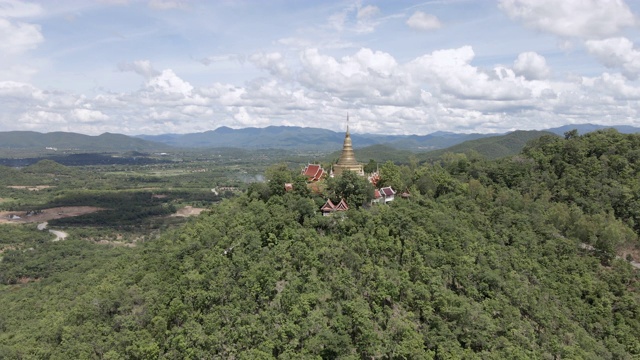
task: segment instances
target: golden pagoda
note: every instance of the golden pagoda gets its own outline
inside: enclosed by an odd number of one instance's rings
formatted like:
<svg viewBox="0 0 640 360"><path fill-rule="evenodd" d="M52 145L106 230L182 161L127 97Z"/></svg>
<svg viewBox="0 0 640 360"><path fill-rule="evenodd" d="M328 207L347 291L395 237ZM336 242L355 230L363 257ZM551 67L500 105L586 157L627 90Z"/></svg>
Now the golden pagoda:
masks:
<svg viewBox="0 0 640 360"><path fill-rule="evenodd" d="M345 171L351 171L356 173L361 176L365 176L364 175L363 165L359 164L356 160L352 145L352 141L350 135L348 122L349 118L347 114L347 126L345 138L342 152L337 164L333 165L333 171L336 176L341 174Z"/></svg>

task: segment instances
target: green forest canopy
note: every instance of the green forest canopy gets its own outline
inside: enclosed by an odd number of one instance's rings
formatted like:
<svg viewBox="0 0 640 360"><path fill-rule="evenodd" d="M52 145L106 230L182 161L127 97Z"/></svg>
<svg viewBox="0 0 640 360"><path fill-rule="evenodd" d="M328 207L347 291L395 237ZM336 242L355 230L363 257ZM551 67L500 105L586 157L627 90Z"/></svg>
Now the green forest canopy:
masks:
<svg viewBox="0 0 640 360"><path fill-rule="evenodd" d="M393 172L412 195L409 199L398 199L387 206L352 208L343 216L322 217L317 211L325 196L302 191L281 194L277 186L260 188L214 206L212 211L161 237L133 249L105 249L96 252L86 241L64 241L51 246L48 265L68 265L48 272L39 281L21 285L4 285L0 290L0 358L66 359L71 358L121 359L192 358L287 359L354 359L559 358L622 359L640 356L640 304L638 271L625 260L614 258L620 249L637 249L640 226L640 135L623 135L609 129L581 136L569 132L566 137L544 136L529 144L520 155L495 161L450 154L436 164L401 166ZM1 261L0 274L10 269L12 262ZM15 276L30 277L30 268ZM582 248L581 243L595 247L594 251Z"/></svg>

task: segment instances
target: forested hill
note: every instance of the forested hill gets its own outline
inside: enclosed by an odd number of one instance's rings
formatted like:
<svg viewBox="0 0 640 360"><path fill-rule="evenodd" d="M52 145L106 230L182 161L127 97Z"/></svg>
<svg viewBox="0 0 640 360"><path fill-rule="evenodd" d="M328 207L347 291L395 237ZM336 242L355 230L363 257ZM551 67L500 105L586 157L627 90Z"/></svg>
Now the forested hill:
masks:
<svg viewBox="0 0 640 360"><path fill-rule="evenodd" d="M448 157L437 163L413 167L383 164L380 181L407 188L412 196L395 200L387 206L360 207L355 204L342 216L322 217L317 211L327 197L347 196L339 178L330 181L325 194L316 196L299 187L285 194L279 180L301 180L280 167L270 169L268 184L255 184L246 195L221 203L183 228L137 248L98 256L69 249L58 259L51 259L52 273L26 285L8 285L0 288L0 358L93 358L116 359L198 358L249 359L630 359L640 356L640 295L638 270L616 254L637 258L640 221L640 135L626 135L613 131L601 131L585 135L543 136L527 146L519 156L492 161L458 155ZM3 260L0 264L0 278L12 264ZM26 277L41 269L25 269L21 276ZM84 249L89 245L79 241L76 246ZM71 246L68 240L55 246Z"/></svg>
<svg viewBox="0 0 640 360"><path fill-rule="evenodd" d="M11 131L9 132L0 132L0 148L19 150L32 150L37 149L42 150L46 148L54 148L58 150L79 150L96 152L99 151L111 151L115 152L132 151L154 151L165 150L170 147L164 144L145 140L120 134L105 133L98 136L92 136L68 132L60 132L42 133L30 131Z"/></svg>
<svg viewBox="0 0 640 360"><path fill-rule="evenodd" d="M489 159L495 159L512 155L518 154L529 141L536 139L544 135L551 135L552 133L544 131L515 131L504 135L494 136L473 140L466 141L462 143L443 149L430 151L420 157L431 160L439 157L448 152L455 153L469 153L474 152L483 156Z"/></svg>

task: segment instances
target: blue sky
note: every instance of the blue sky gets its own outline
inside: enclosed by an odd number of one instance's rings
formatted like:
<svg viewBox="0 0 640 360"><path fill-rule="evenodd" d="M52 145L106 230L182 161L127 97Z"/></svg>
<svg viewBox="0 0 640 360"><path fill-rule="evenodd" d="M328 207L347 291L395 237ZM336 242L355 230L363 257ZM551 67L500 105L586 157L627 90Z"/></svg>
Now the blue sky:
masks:
<svg viewBox="0 0 640 360"><path fill-rule="evenodd" d="M623 124L640 126L638 115L640 108L639 2L617 0L379 1L200 1L177 0L29 1L0 0L0 130L69 131L95 135L105 132L144 134L203 132L222 126L236 127L290 125L343 130L347 112L354 132L401 134L425 134L437 131L492 133L520 129L540 129L574 123Z"/></svg>

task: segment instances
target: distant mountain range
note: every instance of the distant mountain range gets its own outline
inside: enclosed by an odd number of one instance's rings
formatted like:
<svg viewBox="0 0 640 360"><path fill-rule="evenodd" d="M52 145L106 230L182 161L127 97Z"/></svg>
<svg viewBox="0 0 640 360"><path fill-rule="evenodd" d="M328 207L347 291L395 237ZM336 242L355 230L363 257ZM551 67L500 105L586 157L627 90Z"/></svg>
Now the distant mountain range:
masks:
<svg viewBox="0 0 640 360"><path fill-rule="evenodd" d="M344 132L335 132L328 129L281 126L271 126L263 128L253 128L233 129L226 127L221 127L215 130L201 133L153 135L140 135L139 138L150 141L159 142L176 147L188 148L209 147L241 147L247 149L258 149L271 148L316 150L320 149L329 151L341 149L344 139ZM438 132L427 135L388 135L366 134L351 134L354 147L364 147L379 144L383 144L395 148L416 151L426 151L451 146L466 141L494 135L496 134L461 134L445 132Z"/></svg>
<svg viewBox="0 0 640 360"><path fill-rule="evenodd" d="M138 138L119 134L105 133L98 136L91 136L82 134L66 132L60 132L42 133L30 131L11 131L9 132L0 132L0 148L20 150L44 150L47 148L52 151L58 151L71 150L78 151L97 152L158 151L169 148L166 144L153 142Z"/></svg>
<svg viewBox="0 0 640 360"><path fill-rule="evenodd" d="M167 151L172 148L240 148L248 150L267 149L308 150L332 152L341 149L344 139L344 133L324 129L282 126L271 126L263 128L255 128L233 129L226 127L200 133L128 136L124 135L107 133L97 136L93 136L64 132L42 133L27 131L0 132L0 148L20 150L42 150L46 148L62 150L72 150L92 152ZM375 145L383 145L390 148L415 152L426 152L432 150L443 149L474 140L469 146L492 147L489 152L493 154L502 154L510 146L491 140L481 141L486 138L492 138L505 134L461 134L449 132L437 132L427 135L396 135L352 134L354 148L362 148ZM561 135L568 131L575 129L581 134L604 128L612 127L623 133L633 133L640 132L640 128L629 126L608 126L588 124L562 126L546 130L551 133ZM509 137L504 141L517 143L532 136L541 136L536 132ZM463 150L454 148L448 151Z"/></svg>
<svg viewBox="0 0 640 360"><path fill-rule="evenodd" d="M189 148L238 147L246 149L263 149L268 148L318 150L339 150L342 146L344 139L344 133L325 129L283 126L270 126L263 128L253 128L233 129L226 127L221 127L215 130L199 133L181 134L143 135L137 136L142 139L166 144L174 147ZM467 141L497 136L505 134L464 134L441 131L426 135L389 135L367 134L350 134L355 148L361 148L373 145L384 145L401 150L410 150L414 152L423 152L431 150L447 148ZM581 134L604 128L613 127L623 133L631 133L640 132L640 128L629 126L609 126L589 124L578 124L543 130L562 136L565 132L575 129Z"/></svg>

